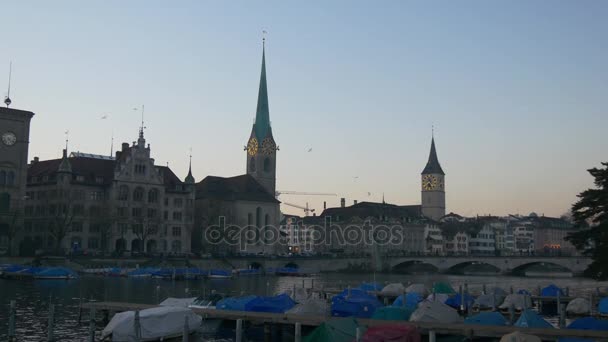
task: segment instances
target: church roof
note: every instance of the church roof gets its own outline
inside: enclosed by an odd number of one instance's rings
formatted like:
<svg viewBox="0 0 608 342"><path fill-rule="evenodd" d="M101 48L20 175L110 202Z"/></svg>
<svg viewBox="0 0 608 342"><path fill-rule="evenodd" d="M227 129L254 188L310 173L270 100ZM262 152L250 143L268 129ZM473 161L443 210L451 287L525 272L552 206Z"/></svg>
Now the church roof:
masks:
<svg viewBox="0 0 608 342"><path fill-rule="evenodd" d="M437 155L434 141L434 137L432 140L430 154L429 153L429 158L425 167L423 171L422 170L422 174L438 174L445 175L445 174L440 165Z"/></svg>
<svg viewBox="0 0 608 342"><path fill-rule="evenodd" d="M269 111L269 103L268 98L266 74L265 59L265 48L263 48L263 52L262 61L260 81L259 88L255 122L253 126L253 130L257 139L261 142L264 138L268 136L269 134L272 135L270 124Z"/></svg>
<svg viewBox="0 0 608 342"><path fill-rule="evenodd" d="M328 208L321 213L320 217L330 216L334 217L339 216L341 220L347 220L356 217L361 219L365 219L369 217L385 217L397 219L417 218L421 217L420 205L404 206L400 206L392 204L372 202L361 202L352 206L344 207Z"/></svg>
<svg viewBox="0 0 608 342"><path fill-rule="evenodd" d="M234 201L238 200L263 202L280 203L272 194L268 193L262 185L256 181L254 177L248 174L228 178L213 176L208 176L200 182L196 184L196 199L209 198L230 201Z"/></svg>

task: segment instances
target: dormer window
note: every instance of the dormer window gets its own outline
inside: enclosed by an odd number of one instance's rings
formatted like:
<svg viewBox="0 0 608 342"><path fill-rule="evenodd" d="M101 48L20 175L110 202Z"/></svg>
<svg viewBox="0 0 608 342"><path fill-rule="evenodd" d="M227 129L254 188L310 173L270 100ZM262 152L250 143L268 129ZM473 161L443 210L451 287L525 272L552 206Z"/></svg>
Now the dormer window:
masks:
<svg viewBox="0 0 608 342"><path fill-rule="evenodd" d="M135 167L135 174L138 174L145 175L146 169L145 165L141 164L136 164Z"/></svg>

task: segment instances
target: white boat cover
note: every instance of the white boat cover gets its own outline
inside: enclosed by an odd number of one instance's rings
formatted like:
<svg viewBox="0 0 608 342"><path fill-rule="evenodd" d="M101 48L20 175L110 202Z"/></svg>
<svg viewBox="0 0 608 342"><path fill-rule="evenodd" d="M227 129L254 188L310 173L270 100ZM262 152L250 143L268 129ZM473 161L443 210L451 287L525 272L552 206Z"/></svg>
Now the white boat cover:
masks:
<svg viewBox="0 0 608 342"><path fill-rule="evenodd" d="M503 336L500 340L500 342L542 342L541 339L535 336L522 333L518 331L514 331L516 332L513 332Z"/></svg>
<svg viewBox="0 0 608 342"><path fill-rule="evenodd" d="M197 298L198 297L186 298L181 298L169 297L163 301L158 305L163 306L171 306L182 307L186 308L194 302Z"/></svg>
<svg viewBox="0 0 608 342"><path fill-rule="evenodd" d="M156 307L140 311L140 333L141 341L153 341L158 339L182 336L184 329L185 317L188 317L188 322L189 332L191 333L198 329L201 325L202 319L191 310L186 308L174 307ZM135 311L127 311L115 314L111 320L102 332L102 339L106 338L110 336L112 341L128 342L136 341L135 328L134 320L135 316Z"/></svg>
<svg viewBox="0 0 608 342"><path fill-rule="evenodd" d="M421 296L425 296L428 292L426 287L424 284L416 283L408 286L405 291L407 292L405 293L415 292L421 295Z"/></svg>
<svg viewBox="0 0 608 342"><path fill-rule="evenodd" d="M488 294L482 294L476 298L473 307L483 309L487 309L496 307L501 304L504 298L504 296Z"/></svg>
<svg viewBox="0 0 608 342"><path fill-rule="evenodd" d="M428 295L427 300L428 301L433 301L441 303L445 303L449 298L449 294L437 293L436 294L432 294Z"/></svg>
<svg viewBox="0 0 608 342"><path fill-rule="evenodd" d="M509 294L505 299L501 305L498 307L501 309L508 309L512 305L517 310L522 310L526 309L530 307L529 303L527 303L526 296L521 294Z"/></svg>
<svg viewBox="0 0 608 342"><path fill-rule="evenodd" d="M320 299L308 299L295 306L285 313L292 314L302 315L329 316L330 314L330 307L328 303L324 300Z"/></svg>
<svg viewBox="0 0 608 342"><path fill-rule="evenodd" d="M566 308L566 312L568 313L580 315L587 314L590 312L590 308L591 308L590 304L588 300L584 298L575 298L575 299L569 302Z"/></svg>
<svg viewBox="0 0 608 342"><path fill-rule="evenodd" d="M458 312L452 308L442 303L438 302L424 301L419 304L417 309L412 313L409 320L413 322L426 322L449 323L463 323L463 318L459 316Z"/></svg>
<svg viewBox="0 0 608 342"><path fill-rule="evenodd" d="M405 293L407 291L406 290L405 286L401 283L392 283L387 285L380 291L381 296L382 295L387 296L394 296L396 297L401 295Z"/></svg>
<svg viewBox="0 0 608 342"><path fill-rule="evenodd" d="M295 287L295 295L293 294L294 290L293 288L276 294L278 295L284 293L288 295L290 297L296 302L301 302L306 300L310 298L310 296L306 289L301 287Z"/></svg>

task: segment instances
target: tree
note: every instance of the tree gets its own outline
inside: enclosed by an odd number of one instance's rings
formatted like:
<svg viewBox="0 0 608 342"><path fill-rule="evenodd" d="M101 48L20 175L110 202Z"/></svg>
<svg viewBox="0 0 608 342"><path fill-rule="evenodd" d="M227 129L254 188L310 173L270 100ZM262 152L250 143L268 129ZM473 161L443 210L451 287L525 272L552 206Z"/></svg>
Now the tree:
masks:
<svg viewBox="0 0 608 342"><path fill-rule="evenodd" d="M580 230L570 234L565 238L570 242L585 255L590 256L593 260L585 272L586 275L599 280L604 280L608 279L608 162L601 163L605 168L592 168L587 171L595 178L594 183L597 189L589 189L584 191L578 195L579 199L572 207L572 214L575 225Z"/></svg>
<svg viewBox="0 0 608 342"><path fill-rule="evenodd" d="M141 215L134 218L133 223L133 232L140 241L139 250L136 252L144 252L146 249L146 241L149 237L157 234L162 225L162 220L160 216L160 213L157 209L153 208L144 207L145 211L142 211Z"/></svg>
<svg viewBox="0 0 608 342"><path fill-rule="evenodd" d="M113 236L113 228L115 223L118 222L118 216L112 208L109 201L106 201L104 205L100 209L98 214L91 218L91 223L97 226L99 230L100 238L100 248L102 253L104 254L108 253L109 242Z"/></svg>

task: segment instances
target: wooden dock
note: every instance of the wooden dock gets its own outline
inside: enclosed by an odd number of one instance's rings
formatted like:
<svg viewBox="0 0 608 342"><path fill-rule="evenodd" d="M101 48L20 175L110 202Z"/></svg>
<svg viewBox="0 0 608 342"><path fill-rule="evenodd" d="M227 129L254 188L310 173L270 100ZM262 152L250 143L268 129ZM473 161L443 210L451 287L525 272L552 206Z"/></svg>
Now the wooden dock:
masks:
<svg viewBox="0 0 608 342"><path fill-rule="evenodd" d="M524 328L509 326L492 326L461 324L450 324L426 322L392 321L387 320L357 319L359 323L365 326L374 326L388 324L401 324L415 327L423 334L432 334L460 335L468 337L484 337L499 338L512 332L517 331L536 336L544 340L556 340L561 337L572 337L593 339L595 341L608 341L608 333L604 331L574 330L566 329L550 329ZM312 316L291 314L233 311L210 309L191 309L196 313L200 315L205 319L240 320L258 324L277 324L309 326L317 326L331 319L338 319L333 317L323 316ZM103 311L108 313L135 310L141 310L158 306L157 305L115 302L91 302L82 304L83 309L89 309L94 308L96 312Z"/></svg>

